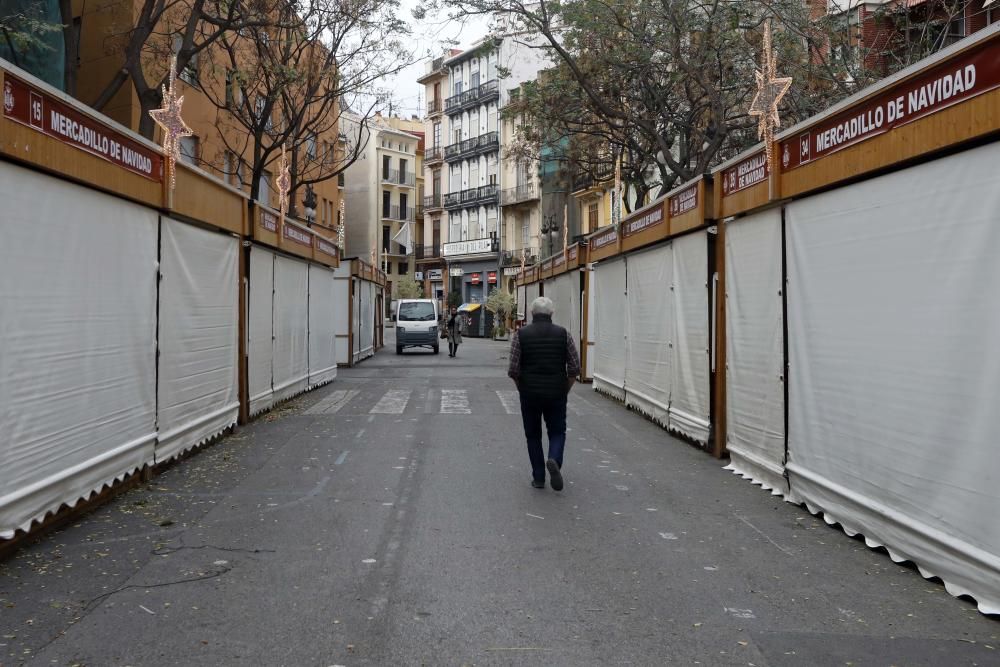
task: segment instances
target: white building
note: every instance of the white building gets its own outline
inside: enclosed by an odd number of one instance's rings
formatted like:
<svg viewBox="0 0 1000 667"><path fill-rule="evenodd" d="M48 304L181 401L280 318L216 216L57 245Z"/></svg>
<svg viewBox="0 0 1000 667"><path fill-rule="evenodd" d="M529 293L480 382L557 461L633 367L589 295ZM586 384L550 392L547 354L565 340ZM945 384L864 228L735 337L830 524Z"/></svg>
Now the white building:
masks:
<svg viewBox="0 0 1000 667"><path fill-rule="evenodd" d="M491 288L498 286L503 235L499 194L505 186L500 161L502 149L500 111L509 99L510 91L535 78L545 63L540 50L529 48L512 37L505 37L496 46L485 40L464 52L454 53L428 63L426 74L418 80L425 85L429 111L425 126L425 181L427 188L423 245L417 259L425 266L437 266L439 273L426 270L434 294L459 292L462 303L484 303ZM501 67L509 75L500 81L497 73ZM486 334L484 317L481 331Z"/></svg>
<svg viewBox="0 0 1000 667"><path fill-rule="evenodd" d="M368 126L362 127L356 118L345 115L344 130L352 135L352 143L360 133L361 141L368 141L360 158L345 171L344 192L346 213L345 236L345 256L362 258L384 270L391 284L405 278L414 279L413 249L419 239L412 238L417 233L415 223L420 194L416 170L421 166L418 150L421 138L393 126L410 123L401 119L376 117L369 120ZM408 249L396 241L403 225L409 225L411 238Z"/></svg>

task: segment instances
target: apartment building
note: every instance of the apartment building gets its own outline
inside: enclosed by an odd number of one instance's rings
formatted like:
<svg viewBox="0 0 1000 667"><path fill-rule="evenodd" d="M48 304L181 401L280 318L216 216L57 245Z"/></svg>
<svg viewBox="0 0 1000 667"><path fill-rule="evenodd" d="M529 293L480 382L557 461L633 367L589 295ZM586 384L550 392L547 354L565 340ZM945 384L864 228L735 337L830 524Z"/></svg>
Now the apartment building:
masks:
<svg viewBox="0 0 1000 667"><path fill-rule="evenodd" d="M423 130L420 121L377 115L363 125L355 115L345 115L345 130L350 136L349 142L361 140L365 145L361 157L345 171L344 192L346 212L345 235L345 254L371 260L387 274L389 294L395 295L400 279L414 279L413 251L417 232L416 215L423 188L422 137L406 130ZM418 183L417 172L422 174Z"/></svg>
<svg viewBox="0 0 1000 667"><path fill-rule="evenodd" d="M533 151L523 151L519 154L501 153L501 182L505 185L500 193L502 220L500 271L503 285L510 291L514 292L514 282L523 265L527 267L533 266L540 257L542 238L542 192L539 160L532 156ZM512 146L518 139L517 128L520 123L520 118L501 112L501 145ZM513 89L511 93L511 100L515 99L520 89Z"/></svg>
<svg viewBox="0 0 1000 667"><path fill-rule="evenodd" d="M241 90L229 80L224 68L225 59L209 49L197 55L178 76L176 84L180 95L184 96L183 119L193 131L193 135L180 140L181 159L248 194L252 188L251 178L254 144L240 125L233 121L228 106L242 100ZM307 136L290 160L298 166L297 173L321 180L308 187L298 187L290 204L290 211L313 226L323 236L335 241L341 193L337 176L333 175L345 154L344 138L336 121L340 110L334 105L321 122L313 123L324 130ZM90 104L123 66L125 54L112 47L107 35L120 33L120 25L135 25L141 6L128 0L112 0L99 4L73 3L74 17L73 28L79 38L76 98ZM127 82L102 110L104 114L134 131L140 130L141 106L133 86ZM274 208L279 207L275 181L279 156L260 175L259 203ZM166 36L163 47L180 48L180 38ZM149 62L150 71L162 72L163 63ZM276 111L269 120L278 125L281 121ZM321 59L321 46L316 46L316 58ZM159 141L162 130L156 129L154 139ZM302 55L302 65L309 61ZM170 20L169 12L163 23Z"/></svg>
<svg viewBox="0 0 1000 667"><path fill-rule="evenodd" d="M427 64L426 74L418 80L425 86L428 102L428 116L424 124L428 139L425 180L429 188L420 261L430 268L428 284L432 294L458 293L461 303L484 304L490 290L500 285L500 261L503 239L501 223L501 193L503 186L500 110L510 97L509 89L535 77L545 62L539 52L512 37L506 37L497 44L484 40L466 51L448 54ZM502 82L497 76L501 65L507 74ZM480 334L486 331L485 317L482 321Z"/></svg>

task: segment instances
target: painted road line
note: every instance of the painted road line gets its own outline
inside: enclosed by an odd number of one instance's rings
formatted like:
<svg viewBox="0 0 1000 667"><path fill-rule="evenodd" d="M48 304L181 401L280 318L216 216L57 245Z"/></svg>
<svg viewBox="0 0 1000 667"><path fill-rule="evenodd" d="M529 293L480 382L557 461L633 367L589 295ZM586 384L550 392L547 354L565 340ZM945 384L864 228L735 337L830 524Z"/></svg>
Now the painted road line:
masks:
<svg viewBox="0 0 1000 667"><path fill-rule="evenodd" d="M349 453L348 449L341 454L335 462L335 465L342 465L346 459Z"/></svg>
<svg viewBox="0 0 1000 667"><path fill-rule="evenodd" d="M349 402L360 393L360 390L338 390L330 392L330 395L318 402L306 411L305 414L334 414L338 412Z"/></svg>
<svg viewBox="0 0 1000 667"><path fill-rule="evenodd" d="M497 390L496 393L508 415L521 415L520 406L519 394L517 390Z"/></svg>
<svg viewBox="0 0 1000 667"><path fill-rule="evenodd" d="M370 411L371 414L402 414L408 403L413 390L406 389L394 389L386 392L374 407Z"/></svg>
<svg viewBox="0 0 1000 667"><path fill-rule="evenodd" d="M471 414L471 411L466 390L462 390L442 389L441 393L440 414Z"/></svg>

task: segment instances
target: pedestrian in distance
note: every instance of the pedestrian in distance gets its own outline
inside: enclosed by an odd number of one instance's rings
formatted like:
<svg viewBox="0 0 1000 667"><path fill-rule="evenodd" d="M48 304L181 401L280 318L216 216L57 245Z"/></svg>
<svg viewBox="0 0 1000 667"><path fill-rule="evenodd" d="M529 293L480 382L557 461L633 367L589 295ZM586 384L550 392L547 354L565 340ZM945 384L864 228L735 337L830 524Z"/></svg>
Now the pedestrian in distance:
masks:
<svg viewBox="0 0 1000 667"><path fill-rule="evenodd" d="M463 316L458 312L456 307L452 306L448 317L445 324L449 346L449 357L456 357L458 348L463 343L461 330L463 321Z"/></svg>
<svg viewBox="0 0 1000 667"><path fill-rule="evenodd" d="M508 374L514 381L519 393L522 418L532 472L532 486L539 489L544 488L547 469L553 490L562 491L564 482L561 472L566 436L566 420L568 395L580 371L579 355L573 339L567 330L553 323L554 304L548 297L539 297L532 302L530 309L532 323L516 331L512 336ZM547 461L542 447L542 423L543 417L547 431L549 445Z"/></svg>

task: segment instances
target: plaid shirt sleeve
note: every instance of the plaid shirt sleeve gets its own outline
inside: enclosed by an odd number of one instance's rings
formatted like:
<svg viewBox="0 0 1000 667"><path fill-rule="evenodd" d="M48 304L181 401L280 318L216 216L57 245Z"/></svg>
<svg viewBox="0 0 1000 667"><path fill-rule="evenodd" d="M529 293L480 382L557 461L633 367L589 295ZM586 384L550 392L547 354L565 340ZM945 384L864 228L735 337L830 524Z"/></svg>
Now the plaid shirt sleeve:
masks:
<svg viewBox="0 0 1000 667"><path fill-rule="evenodd" d="M580 362L578 352L573 339L572 335L567 335L567 377L572 378L576 378L580 373Z"/></svg>
<svg viewBox="0 0 1000 667"><path fill-rule="evenodd" d="M519 331L513 334L511 342L511 346L509 360L508 376L516 381L520 376L520 367L521 351L519 335Z"/></svg>

